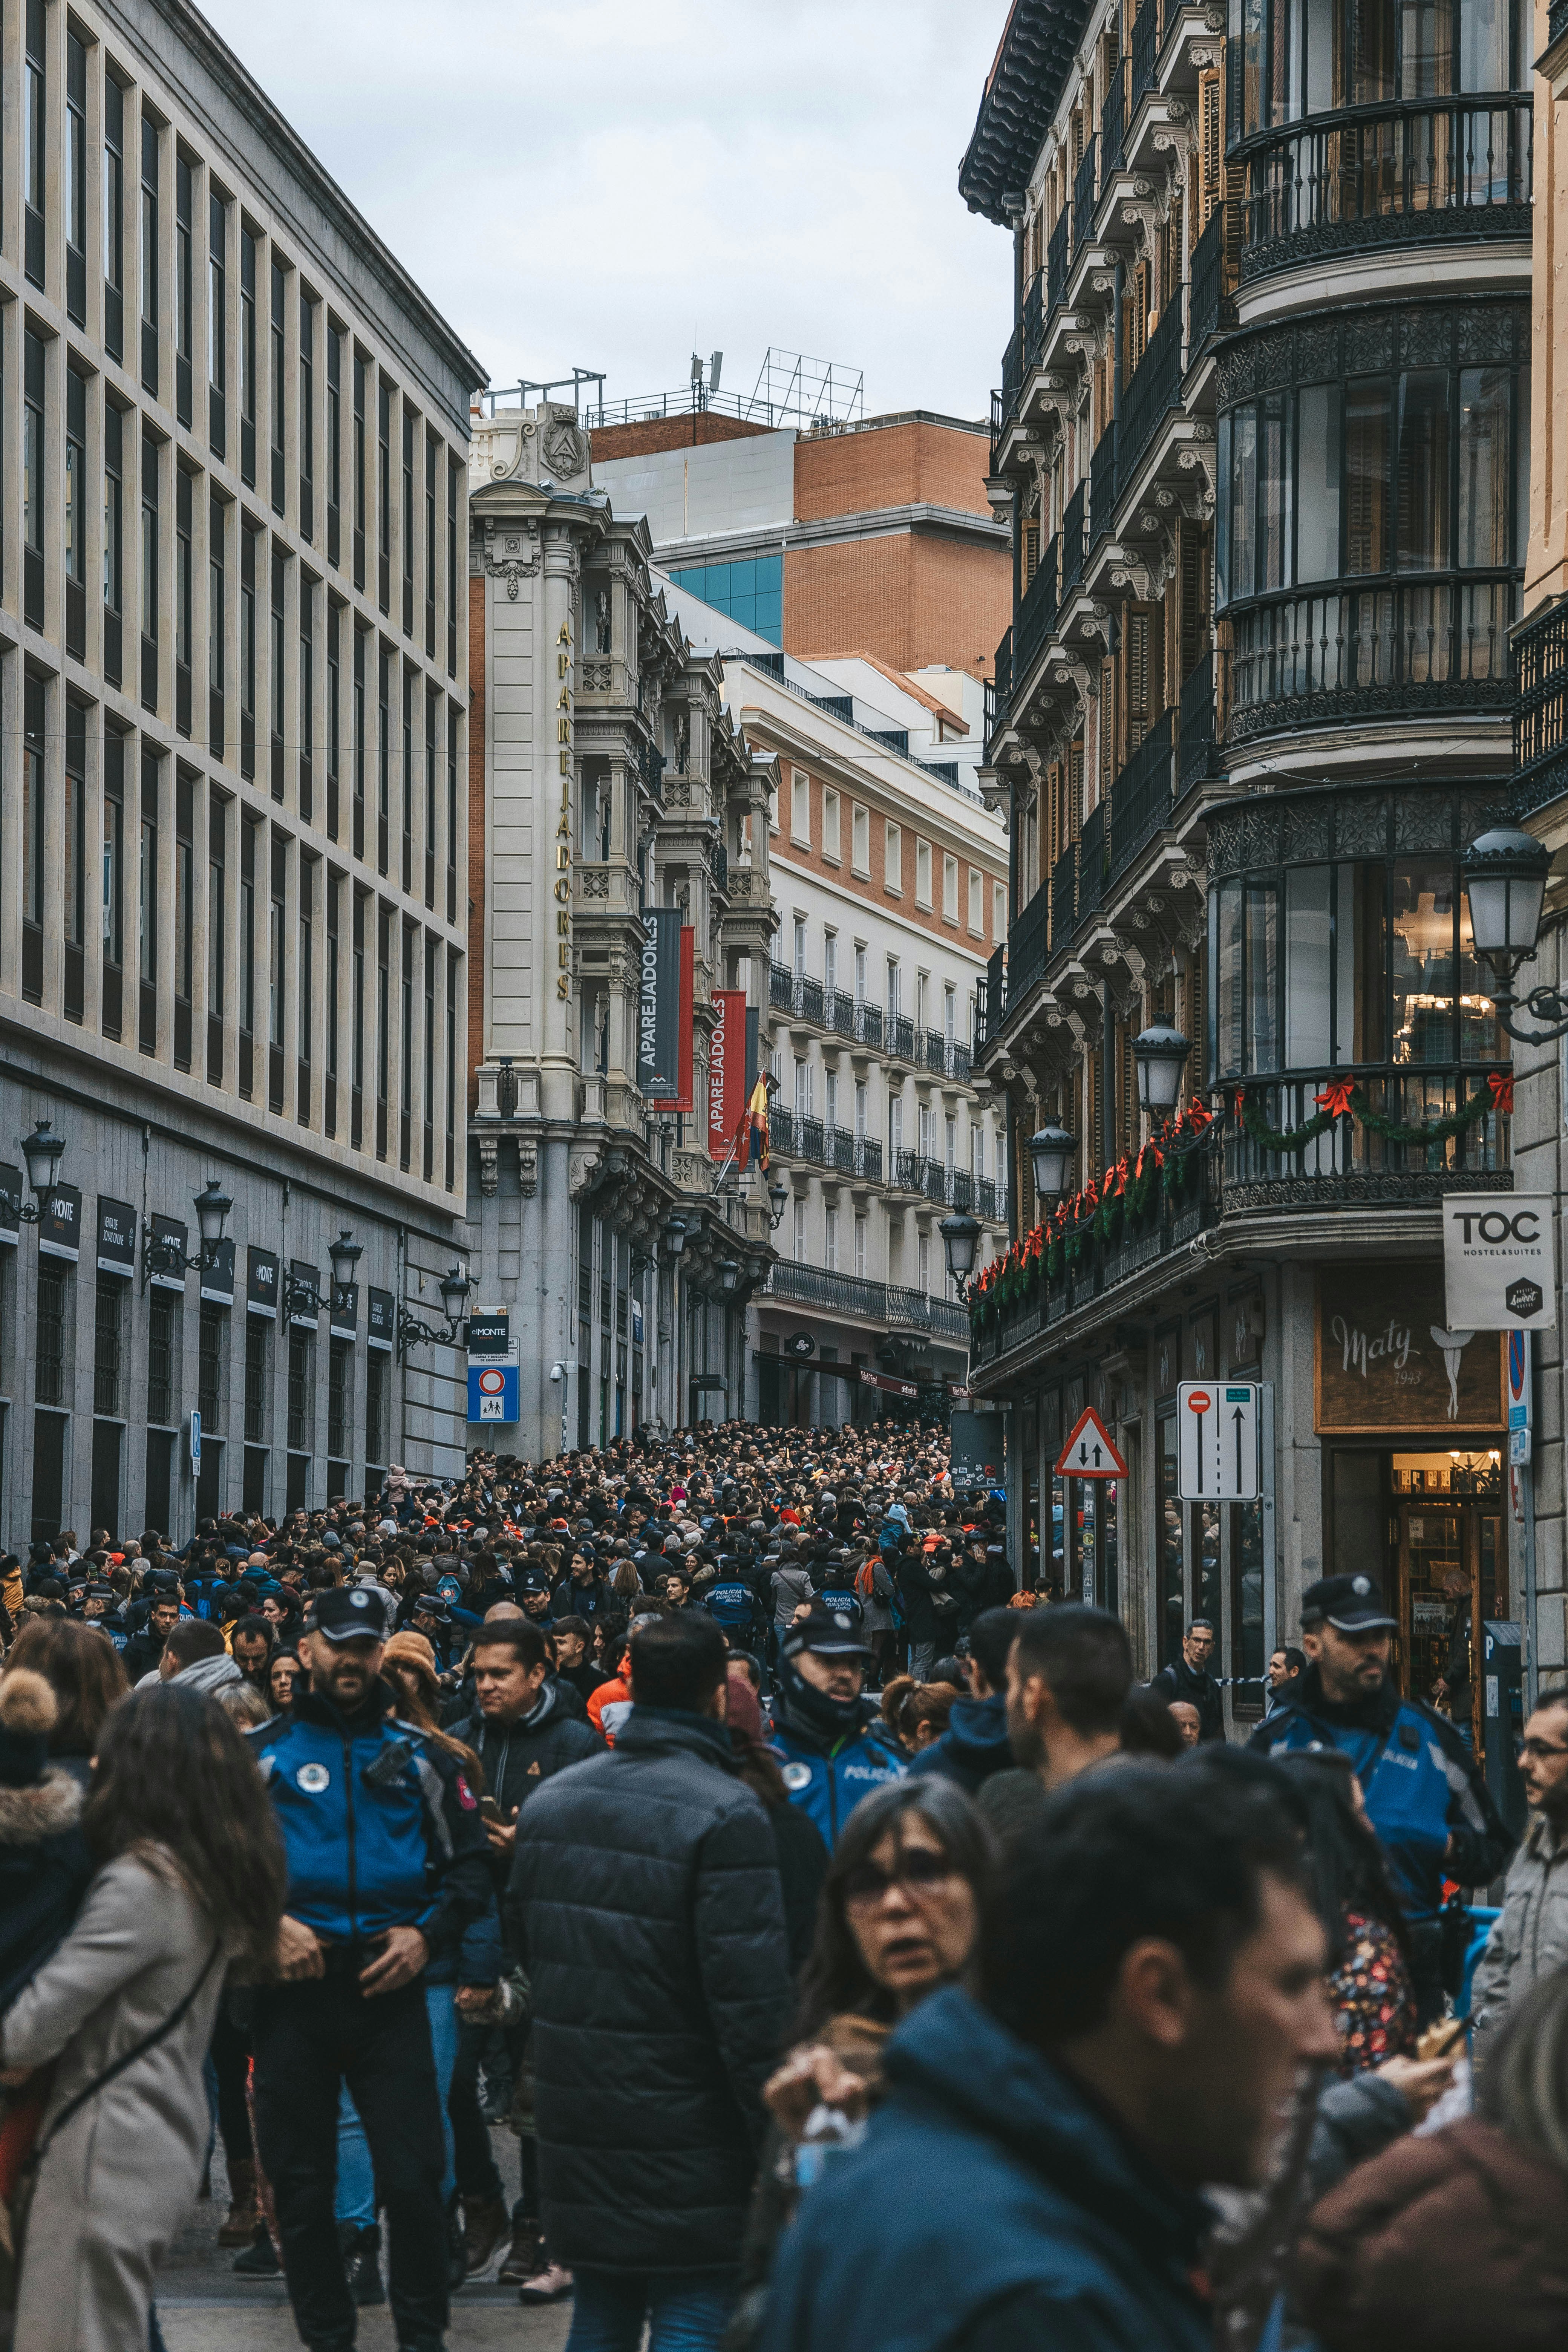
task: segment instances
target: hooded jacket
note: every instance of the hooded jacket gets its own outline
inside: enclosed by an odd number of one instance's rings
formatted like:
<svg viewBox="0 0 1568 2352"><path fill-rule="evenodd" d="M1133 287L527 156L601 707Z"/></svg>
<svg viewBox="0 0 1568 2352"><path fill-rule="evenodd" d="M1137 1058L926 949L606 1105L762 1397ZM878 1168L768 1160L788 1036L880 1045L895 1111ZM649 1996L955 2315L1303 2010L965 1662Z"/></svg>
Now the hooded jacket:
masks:
<svg viewBox="0 0 1568 2352"><path fill-rule="evenodd" d="M949 1988L926 2000L891 2037L885 2056L887 2095L858 2148L836 2159L824 2190L808 2193L778 2254L760 2352L997 2352L1030 2345L1058 2352L1211 2352L1213 2322L1193 2283L1200 2242L1211 2217L1199 2199L1178 2189L1150 2169L1064 2071L1015 2036L964 1993Z"/></svg>
<svg viewBox="0 0 1568 2352"><path fill-rule="evenodd" d="M1295 2284L1298 2301L1327 2352L1388 2352L1391 2347L1418 2347L1427 2352L1557 2352L1568 2339L1568 2178L1547 2159L1509 2139L1493 2125L1472 2116L1427 2137L1406 2136L1351 2174L1319 2204L1307 2221L1296 2253Z"/></svg>
<svg viewBox="0 0 1568 2352"><path fill-rule="evenodd" d="M473 1748L484 1768L486 1792L497 1801L503 1821L509 1821L556 1773L602 1750L601 1738L582 1717L570 1711L563 1696L547 1681L531 1715L510 1724L493 1722L479 1712L451 1727L451 1735ZM490 1861L498 1901L504 1895L509 1864L505 1857L491 1853Z"/></svg>
<svg viewBox="0 0 1568 2352"><path fill-rule="evenodd" d="M779 2053L790 1998L784 1923L774 1837L763 1805L741 1779L725 1727L700 1717L634 1706L612 1751L596 1755L542 1787L521 1812L503 1924L531 1978L541 2195L545 2238L556 2261L640 2274L731 2270L737 2260L764 2117L760 2094Z"/></svg>
<svg viewBox="0 0 1568 2352"><path fill-rule="evenodd" d="M963 1699L952 1705L947 1731L922 1751L909 1767L911 1776L947 1778L973 1796L992 1775L1012 1769L1013 1759L1008 1742L1005 1692L994 1692L984 1700Z"/></svg>

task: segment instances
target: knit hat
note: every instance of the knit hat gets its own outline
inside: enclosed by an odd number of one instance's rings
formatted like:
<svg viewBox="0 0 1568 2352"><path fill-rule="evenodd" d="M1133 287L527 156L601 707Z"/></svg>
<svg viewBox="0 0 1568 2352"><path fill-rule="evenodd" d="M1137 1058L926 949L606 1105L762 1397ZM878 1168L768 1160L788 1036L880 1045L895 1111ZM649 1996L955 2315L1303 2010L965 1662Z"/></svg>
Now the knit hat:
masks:
<svg viewBox="0 0 1568 2352"><path fill-rule="evenodd" d="M47 1739L58 1717L58 1701L50 1683L40 1674L18 1665L0 1676L0 1786L15 1788L30 1787L42 1778L47 1760Z"/></svg>
<svg viewBox="0 0 1568 2352"><path fill-rule="evenodd" d="M433 1648L426 1637L413 1631L405 1630L394 1634L385 1646L383 1662L387 1665L405 1665L414 1669L433 1691L437 1680L437 1670Z"/></svg>

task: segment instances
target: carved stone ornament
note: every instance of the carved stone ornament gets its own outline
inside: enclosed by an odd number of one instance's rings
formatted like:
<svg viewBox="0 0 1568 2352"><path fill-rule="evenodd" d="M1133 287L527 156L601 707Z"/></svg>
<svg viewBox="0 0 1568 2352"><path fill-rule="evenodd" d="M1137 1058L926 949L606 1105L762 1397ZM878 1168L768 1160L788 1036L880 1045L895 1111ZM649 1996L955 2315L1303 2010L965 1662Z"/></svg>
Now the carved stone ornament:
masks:
<svg viewBox="0 0 1568 2352"><path fill-rule="evenodd" d="M552 479L560 486L575 479L588 471L589 451L587 437L577 422L574 411L555 406L549 409L541 434L542 460Z"/></svg>
<svg viewBox="0 0 1568 2352"><path fill-rule="evenodd" d="M508 600L517 602L522 580L538 572L541 562L541 535L537 521L526 520L487 530L485 546L485 568L489 576L505 580Z"/></svg>
<svg viewBox="0 0 1568 2352"><path fill-rule="evenodd" d="M532 1197L537 1193L538 1177L538 1144L533 1139L520 1137L517 1144L519 1169L520 1191L523 1197Z"/></svg>
<svg viewBox="0 0 1568 2352"><path fill-rule="evenodd" d="M506 420L507 429L496 431L491 439L492 451L491 470L493 479L506 479L524 472L525 461L531 455L530 446L535 436L535 423L531 416L524 415L514 420Z"/></svg>
<svg viewBox="0 0 1568 2352"><path fill-rule="evenodd" d="M580 895L584 899L608 898L610 895L610 872L606 866L580 868Z"/></svg>
<svg viewBox="0 0 1568 2352"><path fill-rule="evenodd" d="M480 1191L482 1195L489 1198L498 1192L500 1136L481 1132L479 1137Z"/></svg>

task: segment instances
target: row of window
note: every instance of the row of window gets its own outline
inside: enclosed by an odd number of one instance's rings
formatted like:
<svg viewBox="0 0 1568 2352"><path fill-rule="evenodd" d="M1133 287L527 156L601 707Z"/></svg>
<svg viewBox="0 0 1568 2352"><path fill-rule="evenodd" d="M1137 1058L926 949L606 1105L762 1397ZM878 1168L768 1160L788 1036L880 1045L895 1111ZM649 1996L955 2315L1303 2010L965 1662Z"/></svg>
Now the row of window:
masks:
<svg viewBox="0 0 1568 2352"><path fill-rule="evenodd" d="M463 712L447 693L338 597L255 518L184 467L145 424L137 440L134 413L91 402L101 439L104 522L96 562L88 491L89 382L74 362L66 368L62 550L66 652L85 662L95 652L108 684L139 693L143 709L171 716L179 737L205 740L214 760L256 780L259 743L271 797L346 845L457 924L461 821L458 785ZM29 328L24 332L24 614L40 630L47 619L46 510L49 495L45 342ZM89 580L102 577L99 644L89 649ZM141 511L134 565L127 569L126 514L132 497ZM205 644L205 705L199 722L198 641ZM127 620L140 656L128 660Z"/></svg>
<svg viewBox="0 0 1568 2352"><path fill-rule="evenodd" d="M813 825L813 780L805 772L793 768L788 776L790 845L818 850L825 864L842 864L841 794L832 787L821 785L816 829ZM883 821L882 888L889 897L901 897L904 889L904 827L892 820ZM867 806L850 803L850 872L856 879L871 880L871 812ZM920 911L933 912L934 849L929 840L914 837L914 904ZM952 855L942 855L942 918L953 926L960 921L961 861ZM984 937L986 877L979 867L967 867L966 911L968 929L975 937ZM1001 939L1005 931L1005 887L995 882L992 888L994 937ZM782 831L776 790L771 813L771 830Z"/></svg>
<svg viewBox="0 0 1568 2352"><path fill-rule="evenodd" d="M822 945L822 982L825 993L850 992L858 1008L868 1003L868 950L865 941L854 940L847 958L841 958L841 940L836 929L824 925ZM901 959L889 955L884 961L885 995L884 1009L889 1021L903 1017L906 1011ZM967 1034L973 1024L973 989L968 999L968 1020L962 1033L958 1024L958 989L952 982L941 982L942 1033L948 1041ZM917 1031L927 1029L936 1003L931 975L923 970L916 971L910 1016ZM793 917L792 971L795 977L810 977L810 928L807 917L798 912Z"/></svg>
<svg viewBox="0 0 1568 2352"><path fill-rule="evenodd" d="M1268 393L1221 415L1218 425L1217 604L1221 605L1306 582L1455 570L1501 570L1521 563L1529 534L1529 370L1496 367L1415 369Z"/></svg>
<svg viewBox="0 0 1568 2352"><path fill-rule="evenodd" d="M323 519L326 563L341 567L346 510L353 585L363 593L373 550L379 610L390 615L395 561L404 635L422 634L426 656L435 660L443 589L447 672L456 676L464 460L387 377L295 267L137 90L128 72L67 26L60 181L63 218L50 233L47 161L56 124L45 0L27 0L24 100L25 270L33 285L53 291L51 261L63 249L66 315L87 329L89 280L100 287L104 351L167 405L171 388L160 379L164 343L174 342L173 407L182 427L205 434L214 457L230 463L230 394L236 394L240 480L258 488L258 444L267 451L263 485L275 514L289 512L302 540L315 544ZM199 342L206 378L205 417L198 418L195 386ZM173 283L167 282L167 199L173 169ZM138 313L127 359L127 303ZM100 139L89 137L89 114L102 126Z"/></svg>
<svg viewBox="0 0 1568 2352"><path fill-rule="evenodd" d="M1532 19L1529 0L1229 0L1233 82L1237 100L1237 129L1242 136L1344 107L1382 105L1528 89Z"/></svg>
<svg viewBox="0 0 1568 2352"><path fill-rule="evenodd" d="M436 935L165 753L152 739L132 736L71 695L63 698L64 771L46 753L47 681L29 674L25 681L20 983L23 998L85 1024L93 986L101 1034L185 1070L203 1067L208 1083L365 1150L369 1103L376 1158L390 1159L395 1112L398 1166L454 1187L463 960ZM442 1134L441 1175L436 1175L437 1128Z"/></svg>
<svg viewBox="0 0 1568 2352"><path fill-rule="evenodd" d="M1228 878L1209 895L1209 1066L1215 1084L1243 1075L1382 1064L1421 1066L1495 1063L1502 1045L1488 982L1474 955L1468 905L1452 856L1343 861Z"/></svg>

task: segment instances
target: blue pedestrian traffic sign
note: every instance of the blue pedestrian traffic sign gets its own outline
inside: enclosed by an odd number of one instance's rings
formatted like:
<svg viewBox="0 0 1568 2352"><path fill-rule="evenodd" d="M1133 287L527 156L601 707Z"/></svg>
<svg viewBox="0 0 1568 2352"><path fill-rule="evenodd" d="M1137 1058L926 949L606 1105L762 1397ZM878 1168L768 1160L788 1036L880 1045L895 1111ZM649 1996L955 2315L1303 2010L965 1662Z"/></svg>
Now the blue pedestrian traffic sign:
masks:
<svg viewBox="0 0 1568 2352"><path fill-rule="evenodd" d="M470 1422L514 1423L519 1420L519 1370L514 1362L490 1362L468 1366L468 1418Z"/></svg>

